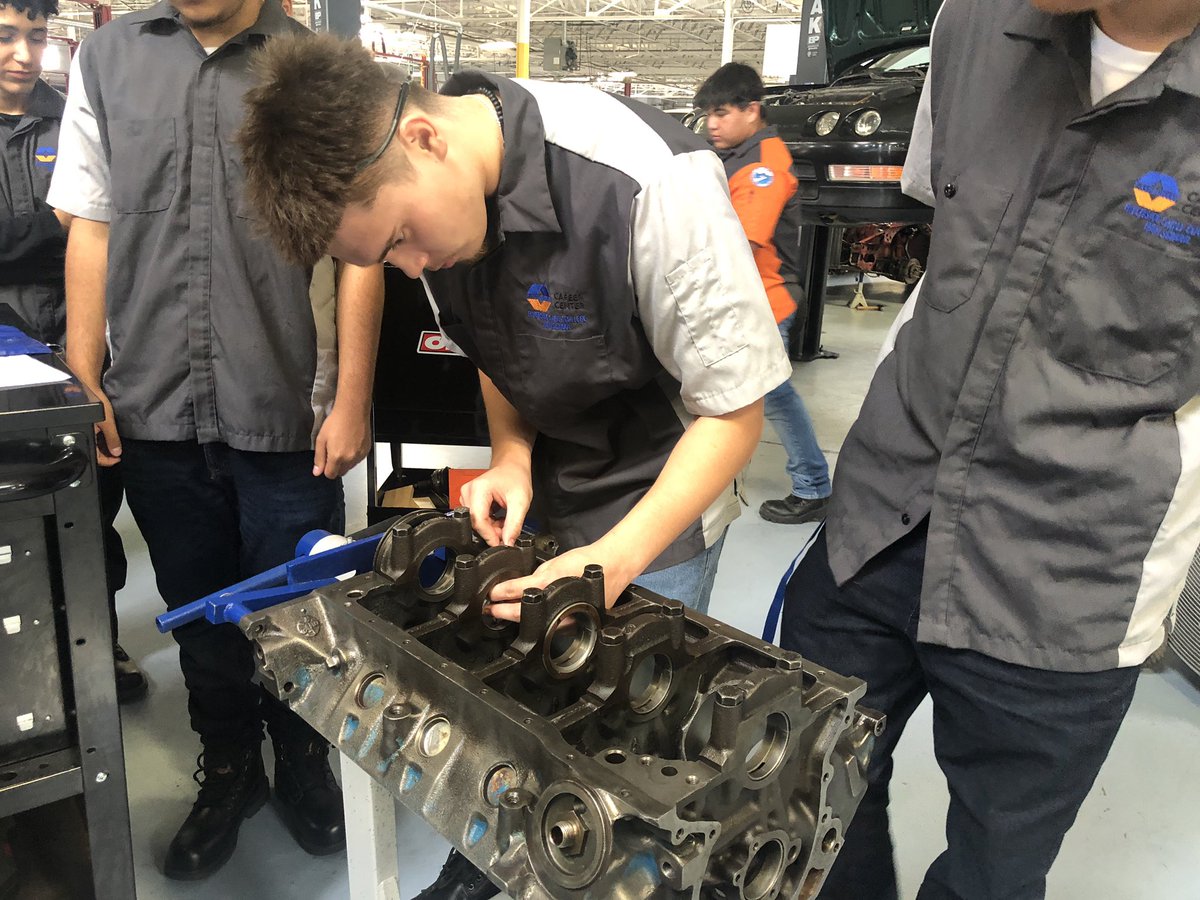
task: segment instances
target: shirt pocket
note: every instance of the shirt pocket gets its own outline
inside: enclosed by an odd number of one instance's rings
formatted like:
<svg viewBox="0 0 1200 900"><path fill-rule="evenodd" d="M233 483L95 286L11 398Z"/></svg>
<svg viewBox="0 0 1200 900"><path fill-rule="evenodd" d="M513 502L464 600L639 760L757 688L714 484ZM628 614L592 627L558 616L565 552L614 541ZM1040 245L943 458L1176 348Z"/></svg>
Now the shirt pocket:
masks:
<svg viewBox="0 0 1200 900"><path fill-rule="evenodd" d="M522 416L540 431L555 436L570 432L572 423L598 403L616 392L605 336L599 334L585 337L529 333L518 333L516 350L506 367L506 379L514 395L514 405ZM517 364L518 370L513 372L512 362Z"/></svg>
<svg viewBox="0 0 1200 900"><path fill-rule="evenodd" d="M746 347L736 304L727 296L728 286L722 282L711 252L706 249L697 253L668 274L666 280L673 296L678 313L686 328L693 346L705 366L711 366Z"/></svg>
<svg viewBox="0 0 1200 900"><path fill-rule="evenodd" d="M989 288L994 289L999 277L993 252L1012 197L1012 193L984 184L971 184L963 182L953 199L943 199L937 206L930 253L932 277L927 278L919 296L925 304L942 312L952 312Z"/></svg>
<svg viewBox="0 0 1200 900"><path fill-rule="evenodd" d="M1087 372L1146 386L1188 362L1184 351L1194 350L1200 317L1200 254L1177 250L1165 241L1157 247L1097 225L1082 243L1081 251L1068 263L1048 266L1045 289L1049 309L1048 338L1050 351L1058 361Z"/></svg>
<svg viewBox="0 0 1200 900"><path fill-rule="evenodd" d="M173 118L114 120L109 124L109 139L111 151L110 171L114 209L121 213L155 212L167 209L174 198L177 188L177 164L176 123Z"/></svg>

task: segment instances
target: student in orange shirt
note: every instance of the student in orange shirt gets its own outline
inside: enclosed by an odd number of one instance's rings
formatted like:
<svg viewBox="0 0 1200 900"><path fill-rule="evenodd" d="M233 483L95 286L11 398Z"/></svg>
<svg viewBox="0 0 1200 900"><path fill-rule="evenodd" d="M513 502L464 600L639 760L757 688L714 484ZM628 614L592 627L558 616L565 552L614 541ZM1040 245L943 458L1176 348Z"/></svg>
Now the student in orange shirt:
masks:
<svg viewBox="0 0 1200 900"><path fill-rule="evenodd" d="M724 162L733 205L748 238L785 346L791 328L804 326L796 313L805 310L798 268L798 222L794 203L797 181L791 171L792 155L773 127L769 126L761 102L763 84L755 69L740 63L727 63L707 79L695 95L695 105L706 112L708 136ZM764 501L758 513L769 522L795 524L822 519L831 490L828 464L819 446L805 404L788 379L765 396L764 411L785 448L792 491L786 498Z"/></svg>

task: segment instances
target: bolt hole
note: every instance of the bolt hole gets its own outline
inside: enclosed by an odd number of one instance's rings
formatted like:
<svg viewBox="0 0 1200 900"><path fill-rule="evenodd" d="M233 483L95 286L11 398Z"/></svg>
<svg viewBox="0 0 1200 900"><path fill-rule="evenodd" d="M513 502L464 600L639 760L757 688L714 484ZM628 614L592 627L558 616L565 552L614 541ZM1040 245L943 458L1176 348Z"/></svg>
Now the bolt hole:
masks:
<svg viewBox="0 0 1200 900"><path fill-rule="evenodd" d="M678 770L672 766L665 766L660 770L664 776L672 777L678 774Z"/></svg>
<svg viewBox="0 0 1200 900"><path fill-rule="evenodd" d="M661 865L661 870L665 876L669 877L674 873L674 868L670 862L664 861Z"/></svg>
<svg viewBox="0 0 1200 900"><path fill-rule="evenodd" d="M360 599L365 596L365 592L361 590L356 589L348 592L346 596L351 600L355 600Z"/></svg>
<svg viewBox="0 0 1200 900"><path fill-rule="evenodd" d="M82 646L86 644L86 638L80 638L75 641L76 646Z"/></svg>
<svg viewBox="0 0 1200 900"><path fill-rule="evenodd" d="M284 685L282 690L286 693L290 693L294 690L295 686L293 682L288 681Z"/></svg>
<svg viewBox="0 0 1200 900"><path fill-rule="evenodd" d="M63 525L64 529L70 529L74 527L74 523L72 522L67 522Z"/></svg>
<svg viewBox="0 0 1200 900"><path fill-rule="evenodd" d="M97 751L95 747L89 747L86 751L87 754L93 754Z"/></svg>

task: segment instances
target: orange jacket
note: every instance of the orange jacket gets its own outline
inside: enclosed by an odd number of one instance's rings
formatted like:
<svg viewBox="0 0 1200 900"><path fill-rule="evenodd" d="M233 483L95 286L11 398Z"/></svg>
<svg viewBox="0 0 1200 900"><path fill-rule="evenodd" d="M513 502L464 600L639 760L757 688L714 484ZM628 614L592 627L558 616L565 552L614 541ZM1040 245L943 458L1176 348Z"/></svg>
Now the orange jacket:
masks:
<svg viewBox="0 0 1200 900"><path fill-rule="evenodd" d="M776 321L781 322L796 309L795 302L785 286L775 239L785 208L796 192L798 183L791 171L792 159L790 152L773 127L765 127L736 147L721 152L727 175L733 206L752 246L753 254Z"/></svg>

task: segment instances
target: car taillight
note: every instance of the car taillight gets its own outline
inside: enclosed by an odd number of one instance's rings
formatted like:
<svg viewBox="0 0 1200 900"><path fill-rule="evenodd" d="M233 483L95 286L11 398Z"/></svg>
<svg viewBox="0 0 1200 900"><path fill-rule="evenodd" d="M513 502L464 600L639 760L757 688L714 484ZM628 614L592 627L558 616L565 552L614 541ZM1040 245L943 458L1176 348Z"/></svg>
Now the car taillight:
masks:
<svg viewBox="0 0 1200 900"><path fill-rule="evenodd" d="M826 167L829 180L835 182L900 182L903 166L861 165L833 165Z"/></svg>

